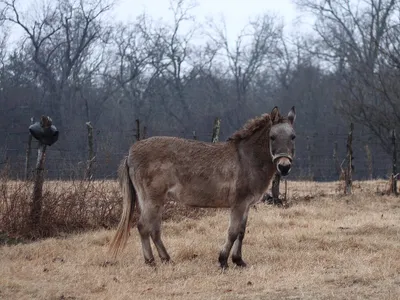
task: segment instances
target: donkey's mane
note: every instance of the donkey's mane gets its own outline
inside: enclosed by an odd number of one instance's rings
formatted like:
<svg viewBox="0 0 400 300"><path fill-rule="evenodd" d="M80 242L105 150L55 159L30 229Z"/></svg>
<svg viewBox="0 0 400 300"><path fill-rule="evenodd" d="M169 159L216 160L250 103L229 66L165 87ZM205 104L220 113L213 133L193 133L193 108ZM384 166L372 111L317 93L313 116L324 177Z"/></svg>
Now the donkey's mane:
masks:
<svg viewBox="0 0 400 300"><path fill-rule="evenodd" d="M247 138L259 130L266 127L271 127L271 119L269 114L264 114L262 115L254 118L247 121L243 127L232 134L228 139L228 141L237 141L242 140ZM267 128L268 130L271 128Z"/></svg>
<svg viewBox="0 0 400 300"><path fill-rule="evenodd" d="M272 126L279 123L283 123L288 121L288 118L280 115L278 121L273 123L272 125L270 114L265 113L258 117L256 117L247 121L243 127L232 134L228 139L228 141L239 141L247 138L256 132L264 128L265 128L269 131Z"/></svg>

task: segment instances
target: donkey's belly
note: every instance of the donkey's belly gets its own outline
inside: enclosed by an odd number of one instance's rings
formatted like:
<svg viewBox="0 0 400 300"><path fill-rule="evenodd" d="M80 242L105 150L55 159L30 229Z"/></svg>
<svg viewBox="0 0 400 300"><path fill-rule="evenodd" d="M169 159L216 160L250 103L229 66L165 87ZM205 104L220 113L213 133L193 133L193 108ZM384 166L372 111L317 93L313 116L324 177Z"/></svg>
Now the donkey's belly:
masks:
<svg viewBox="0 0 400 300"><path fill-rule="evenodd" d="M222 187L216 188L214 184L204 185L189 184L183 187L181 184L177 184L168 190L168 198L170 199L192 207L199 207L222 208L226 208L230 207L232 196L232 192L230 187Z"/></svg>
<svg viewBox="0 0 400 300"><path fill-rule="evenodd" d="M213 199L193 196L187 198L182 201L185 205L192 207L213 208L228 208L231 206L229 201L226 199Z"/></svg>

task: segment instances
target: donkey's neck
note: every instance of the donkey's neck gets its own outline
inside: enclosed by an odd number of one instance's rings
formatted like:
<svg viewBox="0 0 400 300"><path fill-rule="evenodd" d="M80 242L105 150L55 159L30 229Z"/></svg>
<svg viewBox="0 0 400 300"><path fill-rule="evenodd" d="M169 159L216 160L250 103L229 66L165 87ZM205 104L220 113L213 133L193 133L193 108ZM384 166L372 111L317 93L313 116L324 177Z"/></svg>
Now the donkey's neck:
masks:
<svg viewBox="0 0 400 300"><path fill-rule="evenodd" d="M267 129L261 129L256 132L247 138L242 140L237 143L237 146L240 158L243 163L249 164L253 166L257 166L263 168L273 165L271 156L269 148L269 133Z"/></svg>

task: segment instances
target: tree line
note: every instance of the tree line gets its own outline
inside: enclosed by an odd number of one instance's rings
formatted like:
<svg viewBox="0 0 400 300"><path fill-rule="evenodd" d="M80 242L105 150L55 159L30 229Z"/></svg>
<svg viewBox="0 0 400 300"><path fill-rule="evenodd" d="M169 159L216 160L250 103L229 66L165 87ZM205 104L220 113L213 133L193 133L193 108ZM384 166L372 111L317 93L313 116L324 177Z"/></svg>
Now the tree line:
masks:
<svg viewBox="0 0 400 300"><path fill-rule="evenodd" d="M228 39L228 29L222 20L208 20L205 24L196 19L195 12L196 4L188 0L170 0L170 12L173 22L155 20L144 12L131 22L113 22L110 16L116 3L109 1L62 0L37 2L31 8L22 0L0 0L0 123L2 127L0 161L15 161L24 150L26 137L12 134L13 130L27 130L31 116L50 115L60 132L59 148L74 153L87 148L85 123L90 121L97 133L95 141L98 160L106 152L111 153L112 161L97 174L105 174L114 169L121 156L112 154L127 149L134 139L127 138L127 131L134 130L136 118L147 127L147 136L164 133L189 137L193 131L211 133L213 119L221 117L221 140L226 139L248 119L265 112L269 112L277 104L283 112L295 104L298 118L297 130L298 175L311 174L328 179L338 179L335 168L325 171L314 161L332 158L335 141L347 133L349 122L354 122L361 133L357 148L362 149L368 144L373 152L378 151L389 155L391 148L389 133L400 126L400 86L398 82L400 62L400 22L398 17L400 6L396 0L329 1L311 0L293 0L298 9L312 15L316 21L311 34L285 34L283 21L271 13L266 12L252 18L234 40ZM22 35L11 47L9 29L17 29ZM354 163L365 164L364 154L359 154ZM383 168L374 176L386 176ZM85 160L85 151L80 151L79 159ZM344 142L339 154L344 158ZM21 151L10 152L10 147ZM374 161L376 167L382 162Z"/></svg>

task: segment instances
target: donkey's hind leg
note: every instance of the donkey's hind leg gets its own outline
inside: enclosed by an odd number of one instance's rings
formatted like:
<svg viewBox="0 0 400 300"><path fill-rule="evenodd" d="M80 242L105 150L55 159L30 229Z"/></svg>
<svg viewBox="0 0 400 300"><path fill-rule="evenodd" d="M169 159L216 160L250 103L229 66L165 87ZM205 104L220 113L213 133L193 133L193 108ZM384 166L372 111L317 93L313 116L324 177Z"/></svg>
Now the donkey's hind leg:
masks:
<svg viewBox="0 0 400 300"><path fill-rule="evenodd" d="M170 257L165 247L161 238L161 232L162 210L162 206L157 206L155 207L154 208L154 212L152 222L151 237L155 245L158 252L160 258L162 262L168 262L170 261Z"/></svg>
<svg viewBox="0 0 400 300"><path fill-rule="evenodd" d="M154 265L154 258L150 242L150 237L151 229L149 221L146 215L142 213L139 219L137 226L140 235L142 247L143 256L144 256L145 263L150 265Z"/></svg>
<svg viewBox="0 0 400 300"><path fill-rule="evenodd" d="M161 239L161 224L162 208L162 204L151 203L150 201L142 205L140 218L138 223L138 227L141 238L143 253L146 263L153 265L154 263L154 258L150 243L150 236L153 241L155 245L161 261L166 262L170 261L170 257Z"/></svg>

